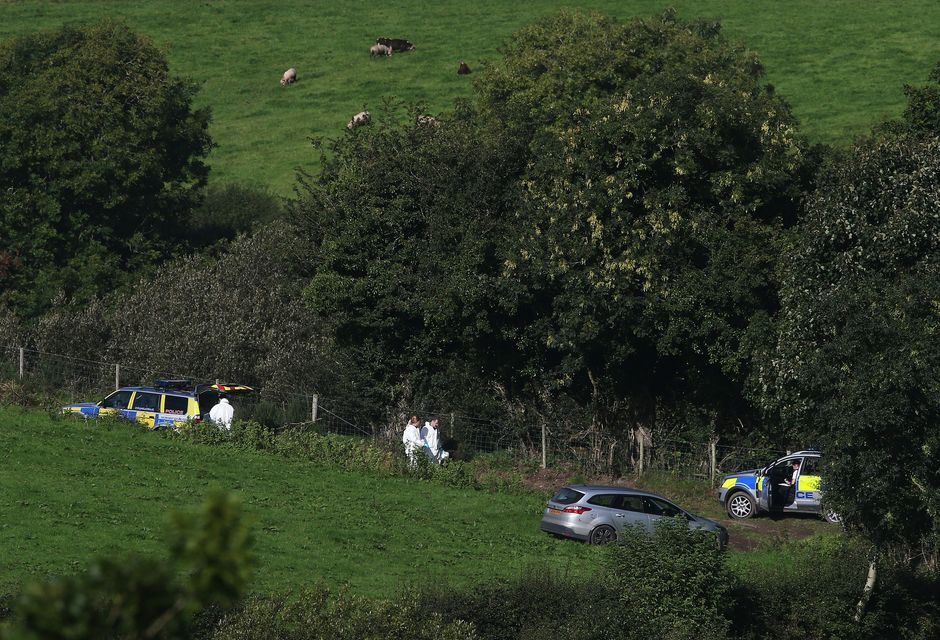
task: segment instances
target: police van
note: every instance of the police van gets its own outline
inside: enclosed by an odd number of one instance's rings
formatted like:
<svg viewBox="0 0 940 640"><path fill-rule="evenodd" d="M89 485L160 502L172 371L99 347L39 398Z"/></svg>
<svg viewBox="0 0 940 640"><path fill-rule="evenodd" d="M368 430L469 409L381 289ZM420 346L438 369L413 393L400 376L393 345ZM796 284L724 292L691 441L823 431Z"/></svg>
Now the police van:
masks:
<svg viewBox="0 0 940 640"><path fill-rule="evenodd" d="M782 457L760 469L747 470L724 476L717 492L718 500L732 519L748 519L762 512L803 513L812 513L820 515L830 522L840 522L838 514L824 507L820 471L821 453L816 450L804 450Z"/></svg>
<svg viewBox="0 0 940 640"><path fill-rule="evenodd" d="M132 386L122 387L98 402L75 403L61 407L64 413L79 414L87 418L111 415L138 423L150 429L177 427L188 421L197 422L208 419L209 412L223 394L237 394L251 392L251 388L243 385L225 384L194 384L191 380L157 380L154 386Z"/></svg>

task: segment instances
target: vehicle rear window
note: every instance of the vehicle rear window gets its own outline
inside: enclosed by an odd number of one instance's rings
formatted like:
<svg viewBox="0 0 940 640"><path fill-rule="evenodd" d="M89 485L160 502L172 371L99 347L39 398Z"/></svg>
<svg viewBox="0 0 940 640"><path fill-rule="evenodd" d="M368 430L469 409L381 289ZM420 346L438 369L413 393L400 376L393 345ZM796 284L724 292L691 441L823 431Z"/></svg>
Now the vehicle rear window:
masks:
<svg viewBox="0 0 940 640"><path fill-rule="evenodd" d="M107 397L102 403L102 407L106 408L121 409L126 409L130 401L131 391L126 391L122 390L114 393Z"/></svg>
<svg viewBox="0 0 940 640"><path fill-rule="evenodd" d="M164 405L164 413L173 414L178 414L183 415L187 413L188 407L188 398L178 396L166 395Z"/></svg>
<svg viewBox="0 0 940 640"><path fill-rule="evenodd" d="M160 395L156 393L137 392L134 400L133 407L134 410L152 411L159 411L160 399Z"/></svg>
<svg viewBox="0 0 940 640"><path fill-rule="evenodd" d="M553 497L551 501L557 503L566 505L574 503L581 499L584 495L583 493L569 488L563 488Z"/></svg>

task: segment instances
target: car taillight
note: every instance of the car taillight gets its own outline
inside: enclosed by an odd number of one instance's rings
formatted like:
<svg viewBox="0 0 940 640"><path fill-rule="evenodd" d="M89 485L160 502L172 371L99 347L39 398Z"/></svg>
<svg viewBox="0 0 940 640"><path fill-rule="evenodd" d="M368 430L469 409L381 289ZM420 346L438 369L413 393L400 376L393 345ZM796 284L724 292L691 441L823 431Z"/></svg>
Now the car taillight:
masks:
<svg viewBox="0 0 940 640"><path fill-rule="evenodd" d="M586 507L582 506L570 506L563 509L563 513L572 513L580 515L586 512L591 511L591 508Z"/></svg>

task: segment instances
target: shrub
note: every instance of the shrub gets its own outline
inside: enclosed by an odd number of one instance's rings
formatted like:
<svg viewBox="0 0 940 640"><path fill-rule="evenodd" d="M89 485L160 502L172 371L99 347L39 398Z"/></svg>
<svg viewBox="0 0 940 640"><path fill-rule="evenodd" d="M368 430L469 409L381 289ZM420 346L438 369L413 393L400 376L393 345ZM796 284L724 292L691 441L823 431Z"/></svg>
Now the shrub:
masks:
<svg viewBox="0 0 940 640"><path fill-rule="evenodd" d="M629 628L623 628L623 638L649 638L688 639L705 637L716 640L727 637L730 624L728 617L730 598L735 581L733 574L725 567L724 552L717 546L713 533L690 529L683 518L659 521L652 536L643 529L627 530L620 538L620 544L610 546L607 567L611 587L619 596L620 609L618 615L621 620L629 621Z"/></svg>
<svg viewBox="0 0 940 640"><path fill-rule="evenodd" d="M471 589L455 589L445 585L423 589L419 596L423 616L438 611L446 621L464 620L474 625L480 637L489 640L543 639L568 640L593 638L616 639L622 622L617 595L604 583L595 579L576 579L542 567L532 566L516 579L503 582L478 584Z"/></svg>
<svg viewBox="0 0 940 640"><path fill-rule="evenodd" d="M734 594L734 630L737 637L759 639L773 636L776 640L803 640L807 638L852 639L909 638L936 638L940 583L936 576L914 574L903 566L884 563L871 599L860 623L853 621L868 567L868 546L853 538L840 537L814 538L787 548L788 561L778 561L766 567L753 567L740 575Z"/></svg>
<svg viewBox="0 0 940 640"><path fill-rule="evenodd" d="M388 638L400 638L412 640L471 640L477 637L471 624L458 620L445 623L440 614L420 612L416 597L403 597L393 600L371 600L341 591L333 595L324 587L317 587L279 598L257 597L249 599L244 605L221 620L217 630L212 636L213 640L382 640Z"/></svg>

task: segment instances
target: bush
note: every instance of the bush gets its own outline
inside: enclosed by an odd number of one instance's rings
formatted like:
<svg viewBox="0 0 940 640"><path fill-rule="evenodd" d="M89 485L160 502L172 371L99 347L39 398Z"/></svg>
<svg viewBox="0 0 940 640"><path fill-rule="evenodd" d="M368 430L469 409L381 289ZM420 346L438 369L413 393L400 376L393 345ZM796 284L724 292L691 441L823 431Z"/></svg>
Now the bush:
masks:
<svg viewBox="0 0 940 640"><path fill-rule="evenodd" d="M756 567L742 573L734 594L734 631L736 637L754 639L772 637L776 640L804 640L808 638L852 639L909 638L937 638L937 606L940 584L936 576L916 576L902 566L886 564L880 571L874 592L860 623L854 621L856 606L865 582L869 559L867 546L852 538L841 536L823 539L815 538L787 548L788 561L779 561L767 567Z"/></svg>
<svg viewBox="0 0 940 640"><path fill-rule="evenodd" d="M236 611L226 616L220 621L217 631L211 636L213 640L382 640L388 638L399 638L411 640L470 640L477 638L472 625L462 621L444 622L439 614L419 611L417 598L403 597L393 600L372 600L352 595L342 591L332 595L326 588L318 587L280 598L252 598Z"/></svg>
<svg viewBox="0 0 940 640"><path fill-rule="evenodd" d="M612 588L619 596L619 619L629 621L629 628L623 628L623 638L667 638L671 640L699 638L717 639L728 637L730 598L735 582L734 576L725 566L723 550L718 548L714 533L690 529L684 518L658 521L654 534L650 536L643 528L624 532L619 544L611 546L607 563L608 577Z"/></svg>
<svg viewBox="0 0 940 640"><path fill-rule="evenodd" d="M456 589L446 586L427 588L420 593L419 600L424 616L437 611L448 621L463 620L473 624L481 638L489 640L543 639L568 640L595 638L615 639L624 620L620 616L617 594L601 581L594 579L577 579L540 567L530 567L518 579L504 582L479 584L470 589Z"/></svg>
<svg viewBox="0 0 940 640"><path fill-rule="evenodd" d="M270 391L321 389L324 394L336 391L333 382L339 377L335 369L313 366L326 358L324 345L311 314L299 301L300 286L297 246L292 231L283 224L274 223L231 242L219 256L194 255L166 264L132 292L110 296L84 306L62 303L44 316L32 335L34 344L41 351L122 364L124 371L172 371L207 380L219 378L265 388ZM283 424L284 415L278 414L270 426ZM161 305L151 304L157 298Z"/></svg>

